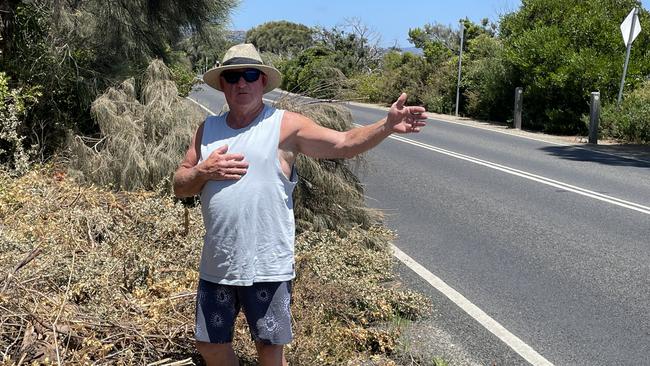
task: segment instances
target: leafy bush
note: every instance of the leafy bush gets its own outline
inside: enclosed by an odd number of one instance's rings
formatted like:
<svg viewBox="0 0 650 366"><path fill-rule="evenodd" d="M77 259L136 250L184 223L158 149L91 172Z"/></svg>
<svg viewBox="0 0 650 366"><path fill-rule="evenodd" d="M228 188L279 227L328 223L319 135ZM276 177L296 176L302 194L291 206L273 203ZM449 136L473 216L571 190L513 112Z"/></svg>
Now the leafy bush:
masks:
<svg viewBox="0 0 650 366"><path fill-rule="evenodd" d="M90 0L68 1L2 1L1 16L0 69L8 74L17 88L39 88L42 95L22 120L24 143L36 146L38 158L45 161L65 145L69 132L91 136L99 131L89 112L91 104L96 97L110 86L142 72L153 58L160 58L168 62L173 57L171 48L189 34L201 33L207 24L223 24L236 2L232 0L199 0L190 2L179 0L149 2L149 6L143 6L143 2Z"/></svg>
<svg viewBox="0 0 650 366"><path fill-rule="evenodd" d="M462 85L465 101L463 109L467 115L479 119L505 122L512 113L512 109L514 90L510 84L508 67L503 54L503 46L499 39L483 34L469 41L467 56L464 65Z"/></svg>
<svg viewBox="0 0 650 366"><path fill-rule="evenodd" d="M346 77L337 66L334 60L336 53L322 46L318 46L306 50L294 58L281 63L278 66L283 75L282 88L287 91L304 94L312 97L326 99L333 99L340 98L346 90L347 81Z"/></svg>
<svg viewBox="0 0 650 366"><path fill-rule="evenodd" d="M182 63L174 63L170 68L171 76L177 87L178 93L180 96L184 97L188 96L193 86L199 82L196 75L192 70L190 66Z"/></svg>
<svg viewBox="0 0 650 366"><path fill-rule="evenodd" d="M18 174L22 174L28 169L30 158L33 153L32 149L25 147L25 132L24 119L25 115L31 106L38 101L41 94L38 88L32 88L26 92L21 89L13 89L9 87L8 78L4 72L0 72L0 165Z"/></svg>
<svg viewBox="0 0 650 366"><path fill-rule="evenodd" d="M602 137L614 139L625 142L643 144L650 144L650 81L646 81L642 86L626 95L619 108L613 103L604 106L601 114L600 129L600 133Z"/></svg>
<svg viewBox="0 0 650 366"><path fill-rule="evenodd" d="M420 104L424 103L425 94L428 86L425 87L425 81L431 72L431 68L423 57L414 54L409 52L403 54L396 51L391 51L383 56L381 70L366 74L359 74L353 78L353 84L355 88L356 95L361 98L373 102L378 102L386 104L391 104L397 99L402 92L406 92L409 96L409 103L416 104Z"/></svg>
<svg viewBox="0 0 650 366"><path fill-rule="evenodd" d="M529 0L523 2L518 11L502 17L500 27L500 36L504 44L506 58L512 67L512 78L514 85L524 87L525 99L526 127L567 134L586 132L580 117L587 112L590 92L599 90L604 101L612 101L616 97L625 53L619 28L620 23L631 9L638 6L638 0L605 0L592 2L565 0ZM650 71L650 60L647 56L650 40L647 34L641 33L632 50L628 82L634 85L640 83ZM640 17L642 24L648 13L641 9Z"/></svg>

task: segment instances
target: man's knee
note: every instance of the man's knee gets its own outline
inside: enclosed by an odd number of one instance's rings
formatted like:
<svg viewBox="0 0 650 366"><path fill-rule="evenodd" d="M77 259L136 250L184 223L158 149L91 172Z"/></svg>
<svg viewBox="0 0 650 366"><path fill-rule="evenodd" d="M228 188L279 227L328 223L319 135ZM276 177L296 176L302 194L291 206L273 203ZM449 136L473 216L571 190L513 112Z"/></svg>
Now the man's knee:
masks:
<svg viewBox="0 0 650 366"><path fill-rule="evenodd" d="M195 344L196 348L209 366L214 364L221 365L227 365L236 364L236 358L233 351L231 343L225 343L221 344L196 341Z"/></svg>
<svg viewBox="0 0 650 366"><path fill-rule="evenodd" d="M268 365L278 366L283 365L287 365L286 360L283 353L284 345L279 345L265 344L262 342L256 342L256 346L259 356L260 364L265 366Z"/></svg>

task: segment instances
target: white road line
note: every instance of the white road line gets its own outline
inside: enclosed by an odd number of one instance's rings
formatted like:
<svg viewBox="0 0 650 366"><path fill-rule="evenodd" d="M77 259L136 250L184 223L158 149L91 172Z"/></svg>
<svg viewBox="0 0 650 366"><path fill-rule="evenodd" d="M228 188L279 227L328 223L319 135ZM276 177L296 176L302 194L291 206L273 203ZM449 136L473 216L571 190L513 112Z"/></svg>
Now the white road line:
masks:
<svg viewBox="0 0 650 366"><path fill-rule="evenodd" d="M499 164L440 148L424 143L419 142L397 135L391 135L390 138L422 148L463 160L487 167L544 184L582 195L642 213L650 215L650 207L639 204L596 192L555 180Z"/></svg>
<svg viewBox="0 0 650 366"><path fill-rule="evenodd" d="M546 359L479 308L458 292L444 282L395 246L391 244L394 256L452 301L464 311L497 337L527 361L534 366L554 365Z"/></svg>
<svg viewBox="0 0 650 366"><path fill-rule="evenodd" d="M636 157L622 155L580 146L564 143L560 143L544 139L513 133L503 130L480 126L439 118L430 117L431 120L464 126L483 130L507 135L550 144L558 146L566 147L583 150L604 155L616 157L620 159L631 160L646 163L650 163L650 160L641 159Z"/></svg>
<svg viewBox="0 0 650 366"><path fill-rule="evenodd" d="M189 97L187 97L185 98L191 101L196 104L208 113L212 115L216 115L216 113L215 113L197 101Z"/></svg>

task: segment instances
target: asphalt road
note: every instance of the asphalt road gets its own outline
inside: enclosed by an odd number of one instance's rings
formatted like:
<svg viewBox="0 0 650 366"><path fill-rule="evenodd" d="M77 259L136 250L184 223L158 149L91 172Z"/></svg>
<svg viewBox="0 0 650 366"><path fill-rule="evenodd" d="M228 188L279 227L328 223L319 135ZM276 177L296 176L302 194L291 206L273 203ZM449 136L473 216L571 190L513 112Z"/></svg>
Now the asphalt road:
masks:
<svg viewBox="0 0 650 366"><path fill-rule="evenodd" d="M370 168L358 173L365 185L368 205L385 210L387 225L397 233L396 246L460 293L550 362L557 365L650 365L650 160L632 160L575 146L535 140L470 123L455 123L430 119L428 127L420 134L401 136L410 140L388 139L366 155ZM512 365L528 363L520 356L408 268L399 266L404 280L434 299L433 318L408 342L417 351L448 355L452 363ZM359 125L383 118L385 110L351 105L350 109ZM212 91L196 92L193 97L213 110L221 109ZM466 358L453 356L453 348L465 354Z"/></svg>

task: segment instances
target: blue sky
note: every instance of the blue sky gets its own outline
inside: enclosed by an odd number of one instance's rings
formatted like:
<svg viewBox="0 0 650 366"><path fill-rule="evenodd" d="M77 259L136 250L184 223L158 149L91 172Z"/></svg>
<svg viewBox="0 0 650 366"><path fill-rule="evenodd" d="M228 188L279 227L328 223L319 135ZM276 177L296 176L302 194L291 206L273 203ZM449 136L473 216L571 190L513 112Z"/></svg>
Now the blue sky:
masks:
<svg viewBox="0 0 650 366"><path fill-rule="evenodd" d="M499 15L517 10L521 3L521 0L414 0L408 1L364 0L241 0L240 5L233 11L231 19L231 30L246 30L269 21L284 20L304 24L308 26L322 26L328 28L344 24L346 18L357 18L370 29L381 35L381 45L386 47L396 44L401 47L410 47L408 40L408 28L422 27L424 24L437 22L447 25L457 25L459 19L467 17L475 23L486 17L493 21L498 21ZM650 4L650 0L641 0L646 10ZM650 23L645 27L650 31Z"/></svg>

